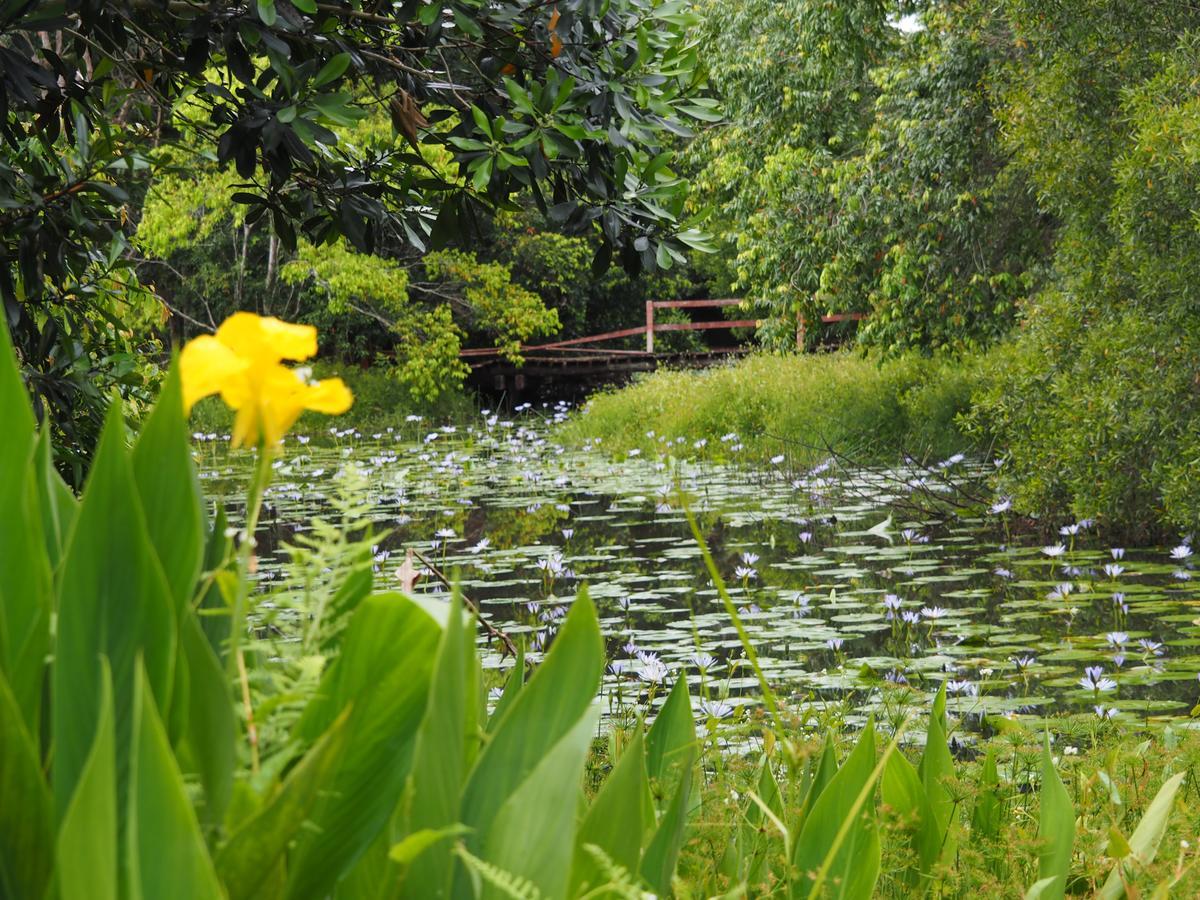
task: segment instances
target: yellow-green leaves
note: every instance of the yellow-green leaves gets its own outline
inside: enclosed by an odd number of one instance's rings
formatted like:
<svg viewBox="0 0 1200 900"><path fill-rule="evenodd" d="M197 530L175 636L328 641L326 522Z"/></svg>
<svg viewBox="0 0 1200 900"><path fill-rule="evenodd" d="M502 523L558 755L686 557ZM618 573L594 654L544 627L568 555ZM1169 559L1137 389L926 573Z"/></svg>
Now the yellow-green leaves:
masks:
<svg viewBox="0 0 1200 900"><path fill-rule="evenodd" d="M1073 804L1058 774L1050 754L1049 737L1048 733L1045 738L1042 760L1041 810L1038 831L1038 837L1041 847L1039 854L1038 882L1030 889L1041 900L1062 900L1069 872L1075 831L1075 816Z"/></svg>
<svg viewBox="0 0 1200 900"><path fill-rule="evenodd" d="M876 747L874 725L868 721L853 751L816 799L802 825L794 852L794 866L797 871L797 880L793 886L793 897L832 896L846 900L869 900L879 874L880 848L873 797L876 775Z"/></svg>
<svg viewBox="0 0 1200 900"><path fill-rule="evenodd" d="M181 775L152 695L148 691L142 670L138 665L134 678L132 751L130 759L127 852L129 867L126 896L133 900L169 897L179 900L225 900Z"/></svg>
<svg viewBox="0 0 1200 900"><path fill-rule="evenodd" d="M1120 840L1125 845L1117 851L1117 841L1111 839L1109 855L1117 858L1117 863L1098 895L1102 900L1117 900L1125 896L1125 878L1121 877L1123 868L1127 877L1141 867L1147 866L1153 861L1166 829L1176 795L1183 783L1186 773L1180 772L1166 780L1154 798L1128 841ZM1120 837L1118 831L1113 837Z"/></svg>
<svg viewBox="0 0 1200 900"><path fill-rule="evenodd" d="M61 900L118 900L118 831L115 726L110 670L105 659L102 663L98 681L99 697L96 729L74 793L60 821L57 842L58 861L56 872Z"/></svg>
<svg viewBox="0 0 1200 900"><path fill-rule="evenodd" d="M123 786L128 775L134 672L139 655L144 661L147 686L162 708L169 709L174 678L177 628L171 589L150 540L129 457L124 445L124 425L120 403L113 401L62 565L58 595L57 642L53 675L54 783L56 810L61 815L74 788L96 732L100 697L99 678L100 656L107 657L112 669L118 780ZM118 809L125 810L120 793Z"/></svg>
<svg viewBox="0 0 1200 900"><path fill-rule="evenodd" d="M54 854L54 845L50 794L41 772L37 744L27 729L20 710L4 676L0 673L0 807L0 897L41 897L49 880Z"/></svg>
<svg viewBox="0 0 1200 900"><path fill-rule="evenodd" d="M923 784L939 830L942 860L953 860L956 851L957 841L954 817L956 812L956 802L947 784L955 778L953 759L949 751L946 724L946 688L944 680L933 702L926 738L926 745L918 769Z"/></svg>

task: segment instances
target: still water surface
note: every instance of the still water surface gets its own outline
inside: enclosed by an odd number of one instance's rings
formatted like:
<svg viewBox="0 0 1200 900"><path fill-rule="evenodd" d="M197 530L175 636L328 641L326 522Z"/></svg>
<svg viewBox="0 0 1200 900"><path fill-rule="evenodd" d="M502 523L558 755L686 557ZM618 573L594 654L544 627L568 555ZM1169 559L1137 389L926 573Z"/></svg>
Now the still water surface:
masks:
<svg viewBox="0 0 1200 900"><path fill-rule="evenodd" d="M457 580L492 623L528 646L533 659L547 646L580 584L587 585L600 613L610 656L604 691L630 699L662 698L661 683L682 674L722 699L706 706L706 713L736 719L739 706L758 706L759 690L681 509L680 490L700 523L771 681L795 710L827 711L836 704L850 723L899 693L929 694L947 680L951 707L961 714L1039 718L1052 712L1130 720L1186 717L1200 698L1200 585L1186 547L1119 550L1101 545L1087 528L1061 538L1062 553L1031 538L1009 538L1004 513L991 513L979 487L987 465L965 459L893 469L848 468L831 463L812 470L792 470L786 460L760 467L677 460L678 442L662 442L658 457L609 458L602 447L567 449L556 442L552 425L562 412L507 421L484 417L476 428L430 430L419 423L376 434L325 435L305 444L293 436L276 468L260 538L263 597L259 612L283 648L304 625L298 578L286 548L311 530L314 517L336 520L343 510L374 527L377 586L398 587L396 571L410 546ZM224 499L235 517L252 460L217 441L198 440L196 452L208 497ZM498 669L513 662L489 647L484 664ZM417 590L444 595L442 585L428 577Z"/></svg>

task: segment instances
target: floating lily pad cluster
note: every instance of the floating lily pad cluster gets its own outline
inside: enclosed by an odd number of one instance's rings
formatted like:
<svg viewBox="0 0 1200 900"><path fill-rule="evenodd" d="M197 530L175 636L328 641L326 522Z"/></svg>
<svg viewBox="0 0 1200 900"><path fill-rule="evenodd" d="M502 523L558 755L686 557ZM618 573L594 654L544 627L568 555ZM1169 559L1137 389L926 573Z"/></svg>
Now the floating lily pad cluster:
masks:
<svg viewBox="0 0 1200 900"><path fill-rule="evenodd" d="M376 579L393 584L410 548L459 585L489 620L538 658L553 639L580 583L587 582L606 631L609 662L604 688L611 702L656 705L679 674L696 684L698 717L722 720L761 703L757 683L687 525L685 504L698 518L767 675L796 711L847 702L856 718L909 691L930 694L945 680L953 709L977 723L994 716L1040 717L1055 711L1105 720L1185 717L1200 698L1200 598L1189 547L1127 550L1102 546L1084 522L1064 526L1061 544L1010 542L1003 499L966 506L936 502L965 484L978 491L984 466L958 457L923 468L851 469L831 464L798 473L777 462L761 469L675 459L665 438L660 452L613 459L598 445L571 449L556 443L553 426L567 414L562 406L522 411L510 421L486 413L476 426L431 428L419 421L377 433L337 431L314 440L299 436L277 467L259 540L265 606L287 610L296 587L287 577L286 547L348 489L377 534ZM199 435L196 453L209 491L236 501L252 458ZM416 591L444 595L445 585L426 572ZM486 664L499 668L513 664L494 641ZM277 632L284 653L289 631L286 616Z"/></svg>

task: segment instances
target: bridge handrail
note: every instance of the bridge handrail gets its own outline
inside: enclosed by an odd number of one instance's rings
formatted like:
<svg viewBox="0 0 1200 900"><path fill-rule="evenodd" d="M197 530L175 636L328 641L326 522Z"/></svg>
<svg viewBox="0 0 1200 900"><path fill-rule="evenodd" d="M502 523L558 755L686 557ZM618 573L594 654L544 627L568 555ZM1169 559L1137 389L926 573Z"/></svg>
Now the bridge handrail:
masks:
<svg viewBox="0 0 1200 900"><path fill-rule="evenodd" d="M643 351L621 351L628 354L650 355L654 354L654 336L656 332L713 330L725 330L737 328L758 327L762 321L748 319L699 322L678 322L656 323L654 313L655 309L690 308L712 308L738 305L744 302L739 298L719 298L715 299L688 300L646 301L646 325L611 331L600 334L534 345L521 345L520 353L562 349L645 334L647 348ZM837 313L821 316L820 321L824 324L848 321L857 321L867 318L866 313ZM500 355L499 347L461 349L460 357L486 357ZM803 350L806 326L805 317L799 316L797 326L797 347Z"/></svg>

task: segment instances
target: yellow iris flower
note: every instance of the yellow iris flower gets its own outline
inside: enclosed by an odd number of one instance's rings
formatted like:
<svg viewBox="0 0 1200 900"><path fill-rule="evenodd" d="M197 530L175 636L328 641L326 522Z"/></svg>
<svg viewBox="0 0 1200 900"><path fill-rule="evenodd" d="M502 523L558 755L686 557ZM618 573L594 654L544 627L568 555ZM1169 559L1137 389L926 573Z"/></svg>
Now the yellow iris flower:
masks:
<svg viewBox="0 0 1200 900"><path fill-rule="evenodd" d="M227 319L213 335L197 336L182 349L180 367L185 414L201 398L219 392L224 402L237 412L231 440L234 447L260 443L270 447L277 445L302 412L308 409L329 414L342 414L352 405L353 395L339 377L309 384L298 372L281 365L281 360L305 360L317 351L317 329L240 311Z"/></svg>

